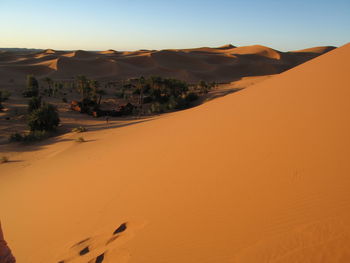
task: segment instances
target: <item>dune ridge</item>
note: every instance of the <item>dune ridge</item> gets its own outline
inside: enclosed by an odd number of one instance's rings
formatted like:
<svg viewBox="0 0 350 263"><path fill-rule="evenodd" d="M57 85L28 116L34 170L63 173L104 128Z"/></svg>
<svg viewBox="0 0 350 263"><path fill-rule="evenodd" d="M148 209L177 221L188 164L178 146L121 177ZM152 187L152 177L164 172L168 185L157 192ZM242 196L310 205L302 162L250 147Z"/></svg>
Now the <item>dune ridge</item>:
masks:
<svg viewBox="0 0 350 263"><path fill-rule="evenodd" d="M12 78L24 82L26 74L34 74L40 78L48 77L65 80L74 78L77 74L81 74L98 79L124 79L143 76L159 75L165 77L173 77L192 82L201 80L223 82L230 82L238 78L249 76L267 75L279 73L316 57L335 48L333 47L319 47L296 52L282 52L263 46L258 45L242 47L236 47L230 44L215 48L206 47L190 49L148 50L142 50L130 52L120 52L113 50L101 51L97 52L80 50L72 51L58 51L50 49L38 52L24 52L5 51L0 54L0 75L2 82L8 83ZM35 66L45 61L52 61L40 70ZM25 69L20 69L17 63L22 63L27 65ZM51 66L57 63L57 67Z"/></svg>
<svg viewBox="0 0 350 263"><path fill-rule="evenodd" d="M6 230L8 240L19 262L159 262L235 262L239 263L296 262L350 262L350 226L350 178L350 128L348 117L350 111L349 96L350 43L306 63L242 91L207 103L202 106L126 127L88 133L89 142L79 145L66 139L33 153L24 153L21 157L30 161L9 163L0 167L0 203L3 226Z"/></svg>

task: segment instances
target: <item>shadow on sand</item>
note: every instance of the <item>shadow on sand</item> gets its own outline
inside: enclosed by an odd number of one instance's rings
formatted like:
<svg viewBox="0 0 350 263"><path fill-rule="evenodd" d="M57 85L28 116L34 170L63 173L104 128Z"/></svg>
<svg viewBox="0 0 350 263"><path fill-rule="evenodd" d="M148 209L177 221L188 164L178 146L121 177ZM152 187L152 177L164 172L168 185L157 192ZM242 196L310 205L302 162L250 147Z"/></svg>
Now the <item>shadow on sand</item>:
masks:
<svg viewBox="0 0 350 263"><path fill-rule="evenodd" d="M14 152L27 152L36 151L42 149L48 145L50 145L62 142L69 142L67 141L75 142L77 138L64 138L63 136L71 132L72 128L80 126L84 126L87 130L87 132L91 132L109 129L114 129L118 128L125 127L150 121L155 119L160 116L152 116L152 118L136 119L125 119L127 118L119 119L112 119L108 124L104 121L101 120L101 123L93 124L87 124L83 121L80 123L74 122L76 123L65 123L58 128L56 132L52 134L52 136L46 139L37 142L29 143L11 143L7 142L1 144L1 153ZM82 143L97 141L97 139L87 139ZM81 136L84 137L84 133L76 133L77 137ZM12 160L8 162L17 162L16 160ZM131 122L123 123L127 121Z"/></svg>

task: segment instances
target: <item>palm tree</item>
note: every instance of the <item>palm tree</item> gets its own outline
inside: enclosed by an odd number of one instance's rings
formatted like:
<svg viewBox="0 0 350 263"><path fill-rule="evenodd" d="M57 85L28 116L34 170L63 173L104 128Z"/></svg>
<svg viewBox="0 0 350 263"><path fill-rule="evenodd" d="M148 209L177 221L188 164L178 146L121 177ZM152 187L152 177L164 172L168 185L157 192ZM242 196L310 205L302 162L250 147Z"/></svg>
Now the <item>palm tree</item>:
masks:
<svg viewBox="0 0 350 263"><path fill-rule="evenodd" d="M145 78L142 76L139 80L138 85L139 90L140 88L139 104L140 109L139 114L140 115L142 114L143 106L143 91L145 84Z"/></svg>
<svg viewBox="0 0 350 263"><path fill-rule="evenodd" d="M99 105L100 105L102 98L102 96L106 94L106 92L102 89L100 89L100 84L99 82L95 80L91 80L89 83L90 87L92 100Z"/></svg>
<svg viewBox="0 0 350 263"><path fill-rule="evenodd" d="M49 96L53 95L52 94L52 86L51 86L53 82L51 78L47 77L45 77L44 80L48 85Z"/></svg>
<svg viewBox="0 0 350 263"><path fill-rule="evenodd" d="M203 95L204 94L208 93L209 86L205 81L201 80L199 83L200 91Z"/></svg>
<svg viewBox="0 0 350 263"><path fill-rule="evenodd" d="M96 103L97 103L98 98L99 82L95 80L90 80L88 84L90 89L90 95L92 100Z"/></svg>
<svg viewBox="0 0 350 263"><path fill-rule="evenodd" d="M78 83L77 87L78 91L82 96L82 100L88 99L89 97L90 90L89 83L88 79L83 75L78 75L76 78Z"/></svg>
<svg viewBox="0 0 350 263"><path fill-rule="evenodd" d="M98 105L102 104L101 103L102 97L104 95L106 95L106 94L105 90L101 89L100 89L98 90L97 91L98 96L99 94Z"/></svg>
<svg viewBox="0 0 350 263"><path fill-rule="evenodd" d="M23 93L24 97L29 97L38 96L39 94L39 84L36 78L32 75L27 75L27 87L25 91Z"/></svg>

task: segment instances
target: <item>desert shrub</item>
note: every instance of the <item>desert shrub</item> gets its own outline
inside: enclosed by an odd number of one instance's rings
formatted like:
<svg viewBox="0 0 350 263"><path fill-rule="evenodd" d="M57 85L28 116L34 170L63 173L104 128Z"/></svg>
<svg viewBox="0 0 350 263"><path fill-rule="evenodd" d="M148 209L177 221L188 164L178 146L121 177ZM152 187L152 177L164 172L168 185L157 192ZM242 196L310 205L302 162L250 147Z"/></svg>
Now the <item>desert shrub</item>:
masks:
<svg viewBox="0 0 350 263"><path fill-rule="evenodd" d="M4 91L0 90L0 110L4 109L3 108L2 102L6 101L9 97L11 94L10 92L6 91Z"/></svg>
<svg viewBox="0 0 350 263"><path fill-rule="evenodd" d="M11 134L9 138L9 141L12 142L22 142L23 140L23 135L19 133L13 133L15 134Z"/></svg>
<svg viewBox="0 0 350 263"><path fill-rule="evenodd" d="M11 95L11 92L10 92L6 90L0 90L0 102L3 102L8 100Z"/></svg>
<svg viewBox="0 0 350 263"><path fill-rule="evenodd" d="M36 130L25 134L15 133L10 136L9 141L12 142L20 142L27 143L39 141L49 137L50 135L50 133L46 131L42 131Z"/></svg>
<svg viewBox="0 0 350 263"><path fill-rule="evenodd" d="M195 93L193 92L191 92L187 94L185 98L187 100L185 101L192 102L198 99L199 96Z"/></svg>
<svg viewBox="0 0 350 263"><path fill-rule="evenodd" d="M167 107L166 104L162 104L157 102L153 103L152 103L150 108L150 112L153 113L163 113L165 112Z"/></svg>
<svg viewBox="0 0 350 263"><path fill-rule="evenodd" d="M85 132L88 130L84 127L82 126L78 126L80 127L73 128L72 131L73 132L82 133L80 132Z"/></svg>
<svg viewBox="0 0 350 263"><path fill-rule="evenodd" d="M39 109L40 108L42 103L41 102L41 97L31 97L31 98L28 102L28 107L27 111L30 113L35 110Z"/></svg>
<svg viewBox="0 0 350 263"><path fill-rule="evenodd" d="M9 161L8 157L4 156L3 155L0 159L0 163L3 164L1 163L5 163L9 162Z"/></svg>
<svg viewBox="0 0 350 263"><path fill-rule="evenodd" d="M160 103L152 103L150 108L150 112L153 113L159 113L160 111Z"/></svg>
<svg viewBox="0 0 350 263"><path fill-rule="evenodd" d="M82 137L78 137L76 140L76 142L81 142L79 143L83 142L86 142L86 140Z"/></svg>
<svg viewBox="0 0 350 263"><path fill-rule="evenodd" d="M22 93L24 97L37 97L39 94L39 84L36 78L32 75L27 75L27 85L26 89Z"/></svg>
<svg viewBox="0 0 350 263"><path fill-rule="evenodd" d="M42 140L48 137L49 137L49 133L46 131L34 130L36 131L32 131L29 133L24 135L23 138L23 142L33 142Z"/></svg>
<svg viewBox="0 0 350 263"><path fill-rule="evenodd" d="M177 98L176 98L173 96L171 96L166 103L163 104L167 110L174 110L176 108L177 102Z"/></svg>
<svg viewBox="0 0 350 263"><path fill-rule="evenodd" d="M179 110L180 109L185 109L189 107L190 106L189 102L184 98L180 97L176 99L176 102L175 109Z"/></svg>
<svg viewBox="0 0 350 263"><path fill-rule="evenodd" d="M58 125L60 121L59 117L58 112L55 106L51 104L44 104L43 106L36 110L32 111L28 117L28 125L31 131L36 131L34 130L43 131L50 131L55 129Z"/></svg>

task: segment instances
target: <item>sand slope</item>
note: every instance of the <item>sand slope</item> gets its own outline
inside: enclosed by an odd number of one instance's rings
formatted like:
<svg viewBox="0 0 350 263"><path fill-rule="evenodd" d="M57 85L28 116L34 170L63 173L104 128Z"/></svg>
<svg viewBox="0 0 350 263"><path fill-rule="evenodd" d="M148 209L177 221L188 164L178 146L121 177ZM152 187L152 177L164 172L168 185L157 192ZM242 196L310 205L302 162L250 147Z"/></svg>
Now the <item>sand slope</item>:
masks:
<svg viewBox="0 0 350 263"><path fill-rule="evenodd" d="M38 78L50 77L56 80L60 79L65 80L75 78L79 73L92 78L105 80L112 79L123 79L135 77L157 75L165 77L173 77L192 82L201 80L223 82L230 82L238 78L249 76L254 76L275 74L291 68L317 56L333 49L335 47L320 47L294 52L282 52L263 46L258 45L242 47L236 47L231 44L216 48L207 47L190 49L156 50L142 50L131 52L119 52L112 50L93 52L80 50L74 51L57 51L50 49L36 53L7 51L0 53L0 84L14 80L18 83L24 82L26 74L35 74Z"/></svg>
<svg viewBox="0 0 350 263"><path fill-rule="evenodd" d="M85 135L91 141L81 144L66 140L21 156L31 161L10 163L0 166L0 202L2 223L9 242L19 262L96 262L97 257L104 262L234 262L241 263L260 262L350 262L350 176L350 127L349 120L350 46L349 44L240 92L216 100L195 108L131 126L89 133Z"/></svg>

